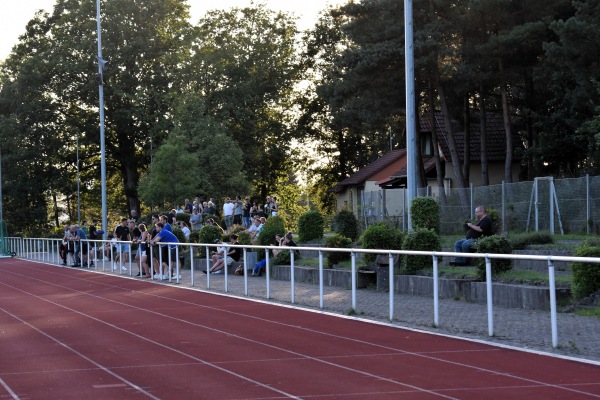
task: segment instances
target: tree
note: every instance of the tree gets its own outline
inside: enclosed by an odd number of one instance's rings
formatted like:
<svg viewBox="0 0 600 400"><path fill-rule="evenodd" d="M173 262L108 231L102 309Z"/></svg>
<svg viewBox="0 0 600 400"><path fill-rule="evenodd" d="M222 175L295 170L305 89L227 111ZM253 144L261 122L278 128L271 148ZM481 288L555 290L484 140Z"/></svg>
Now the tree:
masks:
<svg viewBox="0 0 600 400"><path fill-rule="evenodd" d="M229 137L222 125L207 115L203 99L198 95L190 94L182 96L174 115L174 123L175 127L164 144L159 148L148 171L141 176L139 191L142 198L146 203L162 204L187 196L191 193L206 197L222 198L233 193L247 193L249 185L243 173L243 152L235 141Z"/></svg>
<svg viewBox="0 0 600 400"><path fill-rule="evenodd" d="M295 48L297 31L295 23L289 15L272 11L259 4L244 8L234 8L228 11L211 11L199 22L193 43L193 56L188 65L186 72L188 78L189 90L204 96L207 113L213 116L244 151L242 157L244 164L243 169L250 180L264 197L275 188L278 178L286 175L291 169L289 154L291 139L291 95L298 76L299 66Z"/></svg>
<svg viewBox="0 0 600 400"><path fill-rule="evenodd" d="M72 193L73 178L67 174L75 160L75 135L80 134L80 156L83 175L88 183L83 190L99 186L98 88L95 76L97 68L94 56L97 52L95 3L81 0L58 0L52 14L39 14L28 25L27 31L3 68L4 79L0 102L3 113L17 120L18 132L4 132L4 134L17 135L24 146L28 146L32 138L45 141L35 148L38 156L25 159L25 163L51 166L39 171L41 175L48 175L48 180L39 180L45 186L36 192ZM140 172L149 162L149 143L160 144L170 126L169 110L173 95L178 92L177 74L188 49L185 39L189 31L187 6L183 0L150 0L143 2L125 0L118 2L106 2L102 10L103 55L111 62L104 76L106 115L106 141L107 175L120 174L122 184L120 208L139 208L137 186ZM57 171L54 175L46 174L46 170Z"/></svg>

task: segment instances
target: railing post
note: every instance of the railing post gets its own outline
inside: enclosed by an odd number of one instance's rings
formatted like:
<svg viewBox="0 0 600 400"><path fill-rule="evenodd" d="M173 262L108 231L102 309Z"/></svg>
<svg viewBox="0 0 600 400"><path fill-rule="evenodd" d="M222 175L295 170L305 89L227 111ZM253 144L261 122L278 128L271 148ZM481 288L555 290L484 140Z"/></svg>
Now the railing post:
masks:
<svg viewBox="0 0 600 400"><path fill-rule="evenodd" d="M206 273L207 279L207 290L210 290L210 260L211 262L210 254L210 250L209 246L207 246L205 247L206 251L206 269L207 275Z"/></svg>
<svg viewBox="0 0 600 400"><path fill-rule="evenodd" d="M244 288L244 292L245 296L248 296L248 285L247 266L246 258L247 256L247 250L245 246L243 249L243 270Z"/></svg>
<svg viewBox="0 0 600 400"><path fill-rule="evenodd" d="M356 277L356 254L353 250L351 253L351 286L352 310L356 312L356 290L357 286Z"/></svg>
<svg viewBox="0 0 600 400"><path fill-rule="evenodd" d="M394 264L393 257L392 253L389 253L389 269L388 273L389 283L389 321L393 323L394 315Z"/></svg>
<svg viewBox="0 0 600 400"><path fill-rule="evenodd" d="M556 295L555 274L555 270L554 265L550 258L548 258L549 284L550 296L551 326L551 330L552 344L553 348L557 348L558 346L557 316Z"/></svg>
<svg viewBox="0 0 600 400"><path fill-rule="evenodd" d="M291 276L291 303L294 304L295 302L295 282L294 253L293 251L290 251L290 258L291 264L290 268Z"/></svg>
<svg viewBox="0 0 600 400"><path fill-rule="evenodd" d="M323 261L323 253L320 249L318 252L319 256L319 307L322 309L324 306L324 290L323 273L324 275L323 268L324 268Z"/></svg>
<svg viewBox="0 0 600 400"><path fill-rule="evenodd" d="M485 257L486 269L486 278L487 300L488 324L488 334L490 337L495 335L494 334L493 307L492 279L492 272L491 261L487 253Z"/></svg>
<svg viewBox="0 0 600 400"><path fill-rule="evenodd" d="M438 261L438 257L434 252L432 256L433 260L433 287L434 309L434 326L439 328L439 278Z"/></svg>
<svg viewBox="0 0 600 400"><path fill-rule="evenodd" d="M265 253L266 259L265 271L266 275L266 298L270 300L270 261L269 252L267 248L266 251L266 255Z"/></svg>
<svg viewBox="0 0 600 400"><path fill-rule="evenodd" d="M190 273L191 285L193 288L194 284L194 252L195 248L190 243Z"/></svg>

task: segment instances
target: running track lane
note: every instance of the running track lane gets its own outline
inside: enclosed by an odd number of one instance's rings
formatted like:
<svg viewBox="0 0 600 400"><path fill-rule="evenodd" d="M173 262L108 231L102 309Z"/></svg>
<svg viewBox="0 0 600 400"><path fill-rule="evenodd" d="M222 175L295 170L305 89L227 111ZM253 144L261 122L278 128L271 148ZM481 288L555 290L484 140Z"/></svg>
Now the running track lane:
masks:
<svg viewBox="0 0 600 400"><path fill-rule="evenodd" d="M508 399L600 399L600 366L496 347L472 342L285 307L184 289L168 285L10 259L0 261L0 379L0 399L143 399L266 399L289 398L324 399Z"/></svg>

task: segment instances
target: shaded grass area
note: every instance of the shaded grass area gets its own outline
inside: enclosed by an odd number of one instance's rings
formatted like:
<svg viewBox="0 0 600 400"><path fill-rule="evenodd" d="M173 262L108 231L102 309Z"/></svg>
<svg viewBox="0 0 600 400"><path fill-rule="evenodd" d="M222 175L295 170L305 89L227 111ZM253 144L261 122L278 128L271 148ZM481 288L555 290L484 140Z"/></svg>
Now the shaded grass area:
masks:
<svg viewBox="0 0 600 400"><path fill-rule="evenodd" d="M597 307L589 308L580 308L575 311L575 314L580 316L591 317L600 318L600 306L595 306Z"/></svg>

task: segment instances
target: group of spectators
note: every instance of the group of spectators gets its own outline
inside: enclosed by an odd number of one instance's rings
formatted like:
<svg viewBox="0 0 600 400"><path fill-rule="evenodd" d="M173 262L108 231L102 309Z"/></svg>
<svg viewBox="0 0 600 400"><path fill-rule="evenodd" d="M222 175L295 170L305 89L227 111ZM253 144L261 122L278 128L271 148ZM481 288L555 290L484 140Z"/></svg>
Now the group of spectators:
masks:
<svg viewBox="0 0 600 400"><path fill-rule="evenodd" d="M151 277L150 269L158 279L168 279L167 271L170 260L175 261L175 245L170 243L180 243L173 233L173 225L179 226L188 241L192 232L201 230L204 225L217 225L210 215L217 215L217 209L214 197L203 203L197 196L192 203L186 198L183 205L174 207L167 215L153 215L150 230L142 223L138 223L139 217L136 211L132 209L130 218L123 218L114 231L108 233L109 242L98 247L90 241L102 239L103 232L96 229L97 219L87 228L86 223L65 226L63 239L60 248L60 254L63 264L78 267L85 265L94 266L94 261L98 258L113 262L113 270L127 271L129 254L135 255L135 262L141 268L137 277ZM257 238L266 220L266 216L277 215L279 210L275 196L269 196L263 207L259 207L257 202L251 202L249 197L242 198L238 196L233 199L226 197L222 209L225 228L229 229L236 225L245 227L253 240ZM225 264L239 260L241 252L234 249L226 254L223 249L217 249L211 271L215 272L221 270ZM176 218L177 213L189 213L189 224ZM233 244L237 243L237 235L231 235L230 239ZM150 246L157 246L150 260Z"/></svg>

